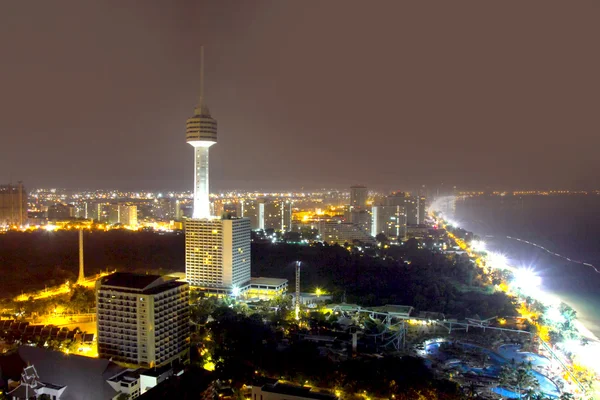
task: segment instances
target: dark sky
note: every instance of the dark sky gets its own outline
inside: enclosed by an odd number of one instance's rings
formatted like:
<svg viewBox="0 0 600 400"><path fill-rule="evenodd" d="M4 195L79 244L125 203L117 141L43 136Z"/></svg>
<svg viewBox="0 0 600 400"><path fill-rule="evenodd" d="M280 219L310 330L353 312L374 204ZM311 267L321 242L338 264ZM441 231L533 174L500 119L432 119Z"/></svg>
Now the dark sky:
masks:
<svg viewBox="0 0 600 400"><path fill-rule="evenodd" d="M192 189L192 148L185 143L185 121L193 112L199 86L199 45L206 45L206 100L219 124L219 141L211 150L211 189L287 189L362 184L382 188L408 188L418 185L455 184L461 187L599 187L600 105L599 1L569 1L495 2L479 1L256 1L57 1L6 1L0 3L0 182L23 180L30 187L150 189Z"/></svg>

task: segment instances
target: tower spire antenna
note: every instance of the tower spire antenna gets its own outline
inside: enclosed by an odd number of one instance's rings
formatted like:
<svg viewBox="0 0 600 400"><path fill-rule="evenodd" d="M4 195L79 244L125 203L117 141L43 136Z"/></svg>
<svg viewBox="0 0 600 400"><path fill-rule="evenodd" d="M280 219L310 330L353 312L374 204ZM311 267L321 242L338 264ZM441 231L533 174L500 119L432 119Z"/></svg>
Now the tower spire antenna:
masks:
<svg viewBox="0 0 600 400"><path fill-rule="evenodd" d="M201 112L203 104L204 88L204 46L200 46L200 86L199 101L198 106Z"/></svg>
<svg viewBox="0 0 600 400"><path fill-rule="evenodd" d="M209 194L209 147L217 142L217 121L211 117L210 113L204 102L204 49L201 45L200 91L199 102L194 111L194 116L188 119L186 123L186 141L194 147L194 197L193 218L207 218L211 217Z"/></svg>

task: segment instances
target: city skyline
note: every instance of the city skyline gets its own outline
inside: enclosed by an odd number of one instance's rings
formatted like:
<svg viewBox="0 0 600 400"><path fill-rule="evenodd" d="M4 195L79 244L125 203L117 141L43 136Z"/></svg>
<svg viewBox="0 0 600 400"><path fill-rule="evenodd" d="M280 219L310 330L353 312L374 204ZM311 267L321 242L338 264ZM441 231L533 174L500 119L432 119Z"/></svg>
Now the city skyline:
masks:
<svg viewBox="0 0 600 400"><path fill-rule="evenodd" d="M220 120L224 140L214 147L213 190L261 188L271 190L363 184L372 188L431 186L442 182L467 188L490 186L584 188L598 187L596 148L598 123L590 100L598 87L598 55L591 51L599 29L586 5L567 9L556 3L545 3L542 12L535 2L521 5L519 14L505 4L437 5L435 10L419 4L391 3L365 9L362 2L326 2L315 12L301 2L256 2L239 4L216 2L185 2L166 8L160 2L147 2L140 17L133 6L114 10L109 5L70 3L60 7L41 3L33 12L20 4L3 4L3 63L0 74L8 77L2 101L1 143L0 182L24 180L28 187L81 187L189 190L192 172L184 152L190 150L182 140L191 105L198 96L200 45L206 46L208 83L206 89L214 119ZM16 24L24 18L31 24Z"/></svg>

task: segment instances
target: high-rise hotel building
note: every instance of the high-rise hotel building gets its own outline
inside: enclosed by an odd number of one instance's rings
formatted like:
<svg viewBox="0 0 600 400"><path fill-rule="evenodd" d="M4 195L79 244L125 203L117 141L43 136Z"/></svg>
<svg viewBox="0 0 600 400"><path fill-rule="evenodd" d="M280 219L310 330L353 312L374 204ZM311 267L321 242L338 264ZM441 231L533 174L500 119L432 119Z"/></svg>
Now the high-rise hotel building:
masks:
<svg viewBox="0 0 600 400"><path fill-rule="evenodd" d="M191 286L200 288L215 294L228 294L235 288L244 291L251 278L250 273L251 269L250 250L251 243L250 234L251 228L249 219L243 218L222 219L218 218L206 218L204 219L190 219L186 221L185 227L186 235L185 239L186 257L186 279Z"/></svg>
<svg viewBox="0 0 600 400"><path fill-rule="evenodd" d="M251 232L250 220L243 218L224 218L211 216L209 197L209 148L217 142L217 121L212 117L208 108L203 101L203 55L202 53L200 97L193 116L186 121L186 140L194 149L194 178L193 213L192 218L185 221L186 263L186 278L191 286L214 294L242 294L250 284L250 254Z"/></svg>
<svg viewBox="0 0 600 400"><path fill-rule="evenodd" d="M179 358L186 352L189 335L189 285L174 278L148 275L118 272L100 279L96 284L97 324L97 334L98 352L100 357L120 362L148 367L161 366Z"/></svg>

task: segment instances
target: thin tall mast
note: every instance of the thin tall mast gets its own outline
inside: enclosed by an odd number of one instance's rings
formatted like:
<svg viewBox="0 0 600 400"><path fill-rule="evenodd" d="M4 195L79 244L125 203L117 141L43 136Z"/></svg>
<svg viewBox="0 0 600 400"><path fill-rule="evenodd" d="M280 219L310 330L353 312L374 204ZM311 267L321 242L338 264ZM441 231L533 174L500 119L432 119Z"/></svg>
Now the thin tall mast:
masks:
<svg viewBox="0 0 600 400"><path fill-rule="evenodd" d="M199 108L201 112L203 104L204 84L204 46L201 46L200 51L201 56L200 65L200 91L198 107L200 107Z"/></svg>

